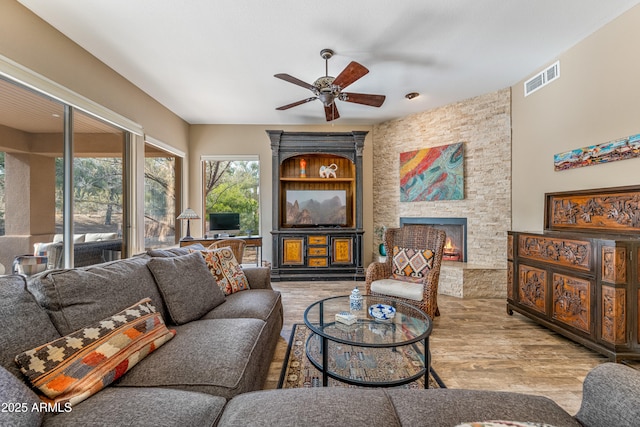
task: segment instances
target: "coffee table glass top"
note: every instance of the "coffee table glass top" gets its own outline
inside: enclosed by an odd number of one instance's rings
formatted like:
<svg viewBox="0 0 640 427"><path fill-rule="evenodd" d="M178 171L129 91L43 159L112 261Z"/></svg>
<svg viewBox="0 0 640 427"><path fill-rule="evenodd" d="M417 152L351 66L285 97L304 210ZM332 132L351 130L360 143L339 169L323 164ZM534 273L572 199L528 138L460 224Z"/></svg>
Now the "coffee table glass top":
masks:
<svg viewBox="0 0 640 427"><path fill-rule="evenodd" d="M409 344L423 340L430 335L433 323L427 314L413 306L394 299L382 297L364 295L361 310L350 310L350 296L333 297L321 300L309 306L304 314L305 324L315 333L332 341L352 345L368 347L389 347L390 344L400 346ZM396 309L395 315L391 320L380 321L373 318L369 313L368 307L380 304L390 305ZM356 316L356 322L350 325L336 321L336 314L343 312L350 313Z"/></svg>

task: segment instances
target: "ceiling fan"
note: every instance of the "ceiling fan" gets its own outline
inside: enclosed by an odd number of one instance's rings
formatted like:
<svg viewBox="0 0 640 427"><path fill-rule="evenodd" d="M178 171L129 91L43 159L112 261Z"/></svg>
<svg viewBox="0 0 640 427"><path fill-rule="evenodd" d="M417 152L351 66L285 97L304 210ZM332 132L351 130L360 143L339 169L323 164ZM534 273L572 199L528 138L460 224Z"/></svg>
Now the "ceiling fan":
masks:
<svg viewBox="0 0 640 427"><path fill-rule="evenodd" d="M309 84L288 74L283 73L274 75L275 77L311 90L315 96L276 108L276 110L284 110L313 101L317 99L321 100L324 106L326 120L331 121L340 118L335 101L337 99L343 101L366 105L376 107L380 107L384 102L386 97L381 95L341 92L345 88L368 73L368 69L357 62L353 61L335 78L328 75L328 61L335 53L330 49L323 49L320 53L321 57L325 60L325 76L319 77L313 84Z"/></svg>

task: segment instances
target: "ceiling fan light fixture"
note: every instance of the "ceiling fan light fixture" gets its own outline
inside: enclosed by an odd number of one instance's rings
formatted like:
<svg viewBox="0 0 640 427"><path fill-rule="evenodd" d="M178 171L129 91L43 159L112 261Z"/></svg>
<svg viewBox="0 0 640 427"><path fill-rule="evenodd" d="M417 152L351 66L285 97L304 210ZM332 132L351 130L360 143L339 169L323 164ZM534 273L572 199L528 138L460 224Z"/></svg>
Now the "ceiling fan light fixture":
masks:
<svg viewBox="0 0 640 427"><path fill-rule="evenodd" d="M325 106L330 106L334 101L335 96L333 92L329 91L321 91L318 95L318 97Z"/></svg>
<svg viewBox="0 0 640 427"><path fill-rule="evenodd" d="M328 69L328 61L335 53L330 49L323 49L320 53L325 62L325 75L317 79L313 84L309 84L299 79L288 74L283 73L275 74L275 77L302 87L312 91L315 96L275 108L280 111L294 107L319 99L323 104L325 112L325 117L328 122L340 118L335 101L337 100L376 107L380 107L383 103L385 99L385 95L380 95L342 92L342 90L368 73L369 71L366 67L354 61L350 62L337 77L329 76Z"/></svg>
<svg viewBox="0 0 640 427"><path fill-rule="evenodd" d="M411 100L419 96L420 96L420 94L416 92L412 92L405 95L405 98Z"/></svg>

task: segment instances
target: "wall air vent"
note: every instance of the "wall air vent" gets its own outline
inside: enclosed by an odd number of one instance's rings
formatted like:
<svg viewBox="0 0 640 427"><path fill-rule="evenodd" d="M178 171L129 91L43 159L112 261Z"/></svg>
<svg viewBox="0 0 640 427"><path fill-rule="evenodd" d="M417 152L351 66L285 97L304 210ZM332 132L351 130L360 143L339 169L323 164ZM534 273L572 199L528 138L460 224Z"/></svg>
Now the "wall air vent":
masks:
<svg viewBox="0 0 640 427"><path fill-rule="evenodd" d="M524 84L524 91L525 97L540 89L552 81L556 79L560 76L560 72L559 61L555 62L555 63L526 81Z"/></svg>

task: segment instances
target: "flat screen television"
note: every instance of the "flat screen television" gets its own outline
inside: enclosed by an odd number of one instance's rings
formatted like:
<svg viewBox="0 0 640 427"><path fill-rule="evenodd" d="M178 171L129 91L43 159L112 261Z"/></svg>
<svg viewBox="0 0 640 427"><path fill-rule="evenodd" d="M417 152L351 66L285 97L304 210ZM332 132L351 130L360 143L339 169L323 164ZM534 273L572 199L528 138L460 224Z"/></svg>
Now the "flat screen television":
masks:
<svg viewBox="0 0 640 427"><path fill-rule="evenodd" d="M223 233L240 233L240 213L209 213L209 231L217 231Z"/></svg>
<svg viewBox="0 0 640 427"><path fill-rule="evenodd" d="M347 221L346 190L286 190L286 213L284 221L284 226L294 227L347 226Z"/></svg>

